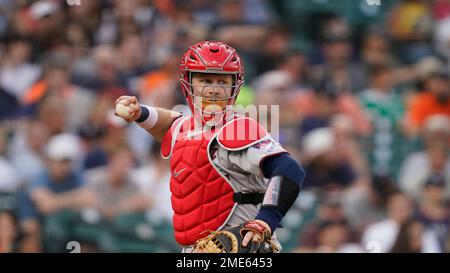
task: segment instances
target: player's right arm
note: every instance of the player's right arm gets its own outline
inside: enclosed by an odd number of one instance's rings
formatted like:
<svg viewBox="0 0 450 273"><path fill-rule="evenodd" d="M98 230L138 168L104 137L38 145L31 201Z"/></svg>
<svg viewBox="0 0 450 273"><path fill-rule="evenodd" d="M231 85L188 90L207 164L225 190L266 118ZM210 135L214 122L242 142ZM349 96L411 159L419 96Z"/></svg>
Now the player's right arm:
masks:
<svg viewBox="0 0 450 273"><path fill-rule="evenodd" d="M120 103L126 106L128 106L134 103L134 106L128 109L130 116L126 118L119 115L123 119L128 122L140 121L140 119L151 118L155 118L156 114L156 123L152 126L148 126L144 129L149 133L156 139L161 141L166 132L169 130L174 120L180 116L180 113L166 109L162 108L154 108L150 110L154 110L149 113L148 110L143 110L148 113L146 113L142 116L143 109L137 98L134 96L120 96L115 102L116 106ZM150 118L149 115L153 115ZM146 127L145 125L140 127Z"/></svg>

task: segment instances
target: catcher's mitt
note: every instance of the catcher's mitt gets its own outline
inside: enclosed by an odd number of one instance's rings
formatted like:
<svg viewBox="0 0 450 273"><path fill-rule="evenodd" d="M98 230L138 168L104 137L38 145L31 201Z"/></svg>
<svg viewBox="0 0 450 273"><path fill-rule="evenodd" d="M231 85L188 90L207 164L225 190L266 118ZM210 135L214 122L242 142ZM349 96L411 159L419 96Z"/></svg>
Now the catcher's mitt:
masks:
<svg viewBox="0 0 450 273"><path fill-rule="evenodd" d="M193 252L196 253L270 253L279 252L279 249L271 237L270 231L260 224L254 221L250 221L240 225L231 227L218 231L210 231L209 235L196 241ZM242 247L242 241L245 235L249 230L259 235L260 240L256 241L250 241L246 247Z"/></svg>

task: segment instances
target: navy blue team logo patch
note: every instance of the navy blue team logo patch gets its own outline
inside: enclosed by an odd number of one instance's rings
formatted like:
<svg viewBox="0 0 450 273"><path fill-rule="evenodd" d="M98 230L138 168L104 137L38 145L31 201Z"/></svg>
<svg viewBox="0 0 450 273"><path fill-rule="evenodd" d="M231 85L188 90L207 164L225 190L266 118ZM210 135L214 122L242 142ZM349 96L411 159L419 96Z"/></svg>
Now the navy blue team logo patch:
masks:
<svg viewBox="0 0 450 273"><path fill-rule="evenodd" d="M269 137L269 139L267 139L257 143L258 144L253 145L254 148L263 149L268 149L272 143L272 141Z"/></svg>

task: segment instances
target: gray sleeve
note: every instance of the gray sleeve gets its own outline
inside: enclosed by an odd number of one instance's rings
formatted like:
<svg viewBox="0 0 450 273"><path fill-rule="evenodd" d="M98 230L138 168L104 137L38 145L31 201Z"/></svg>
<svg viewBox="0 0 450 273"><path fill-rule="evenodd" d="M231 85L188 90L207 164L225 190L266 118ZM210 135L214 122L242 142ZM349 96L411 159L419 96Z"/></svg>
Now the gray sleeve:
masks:
<svg viewBox="0 0 450 273"><path fill-rule="evenodd" d="M260 168L260 163L264 158L278 154L284 153L286 152L282 146L272 138L267 139L262 141L249 147L249 148L238 151L229 151L222 147L218 145L218 155L221 159L227 158L226 162L220 160L227 164L223 164L229 166L226 168L237 170L243 172L255 174L255 175L260 177L264 177L262 172Z"/></svg>

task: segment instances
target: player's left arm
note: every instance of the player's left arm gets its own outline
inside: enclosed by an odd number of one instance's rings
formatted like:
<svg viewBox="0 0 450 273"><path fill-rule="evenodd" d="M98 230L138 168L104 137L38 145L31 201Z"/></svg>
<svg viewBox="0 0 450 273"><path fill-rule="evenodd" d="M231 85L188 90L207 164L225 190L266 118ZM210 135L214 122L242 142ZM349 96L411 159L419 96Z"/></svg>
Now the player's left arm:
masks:
<svg viewBox="0 0 450 273"><path fill-rule="evenodd" d="M263 127L254 120L249 118L243 118L234 120L234 123L227 123L220 131L217 138L219 146L224 149L219 149L218 156L232 168L238 168L241 173L247 173L259 177L268 179L262 205L259 212L254 220L246 222L244 226L250 231L246 232L242 243L244 247L252 240L259 242L274 232L277 226L298 197L299 192L305 176L305 172L298 162L290 156L288 152L278 142L273 139ZM229 130L237 129L241 131L255 133L256 139L250 134L246 135L248 138L236 140L228 135Z"/></svg>
<svg viewBox="0 0 450 273"><path fill-rule="evenodd" d="M283 154L274 155L266 158L261 161L260 166L262 172L265 177L269 179L263 202L260 210L255 219L259 223L270 229L272 234L283 218L294 203L299 194L305 176L305 172L298 162L287 153L281 153ZM243 246L245 246L252 240L257 240L257 235L250 232L248 232L243 239Z"/></svg>

